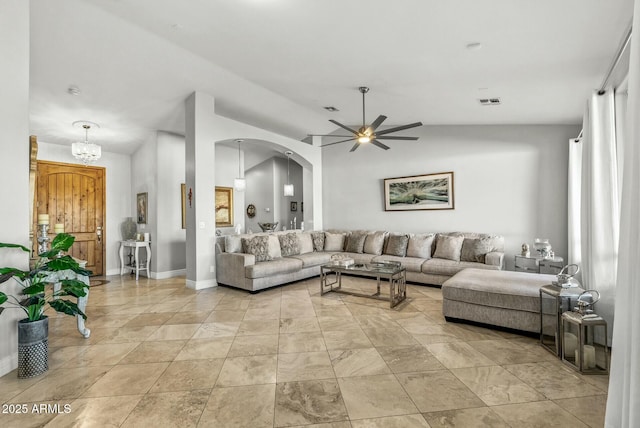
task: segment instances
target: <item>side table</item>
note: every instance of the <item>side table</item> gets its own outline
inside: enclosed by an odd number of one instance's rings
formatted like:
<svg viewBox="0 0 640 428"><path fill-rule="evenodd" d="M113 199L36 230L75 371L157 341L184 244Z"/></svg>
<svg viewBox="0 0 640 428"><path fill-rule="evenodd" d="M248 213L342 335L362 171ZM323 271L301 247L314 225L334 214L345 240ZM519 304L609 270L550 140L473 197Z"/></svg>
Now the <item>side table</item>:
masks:
<svg viewBox="0 0 640 428"><path fill-rule="evenodd" d="M120 241L119 255L121 267L121 275L123 275L126 269L136 273L136 281L138 281L140 271L146 271L148 278L149 276L149 267L151 260L151 254L150 241L145 241L128 240L124 241ZM124 259L124 248L134 248L134 265L129 265L125 264ZM144 263L140 263L139 254L139 248L144 248L146 252L146 259Z"/></svg>
<svg viewBox="0 0 640 428"><path fill-rule="evenodd" d="M540 342L543 347L561 359L564 343L561 330L561 317L564 312L571 311L576 303L578 296L586 290L579 287L572 287L564 288L553 284L545 285L540 288Z"/></svg>
<svg viewBox="0 0 640 428"><path fill-rule="evenodd" d="M557 256L552 259L544 259L540 257L531 257L516 255L515 258L515 271L546 274L551 274L558 275L564 266L564 261L562 257Z"/></svg>

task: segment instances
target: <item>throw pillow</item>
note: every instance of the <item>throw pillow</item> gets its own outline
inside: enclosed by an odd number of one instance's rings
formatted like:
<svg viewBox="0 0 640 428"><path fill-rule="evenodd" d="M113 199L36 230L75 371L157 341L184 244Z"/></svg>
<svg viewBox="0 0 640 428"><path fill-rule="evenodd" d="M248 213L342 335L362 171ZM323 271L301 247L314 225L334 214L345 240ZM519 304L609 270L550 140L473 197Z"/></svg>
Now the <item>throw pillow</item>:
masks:
<svg viewBox="0 0 640 428"><path fill-rule="evenodd" d="M309 253L314 251L314 247L312 237L313 236L309 233L299 233L301 234L297 234L299 243L299 254L304 254Z"/></svg>
<svg viewBox="0 0 640 428"><path fill-rule="evenodd" d="M268 246L269 256L273 259L281 258L282 256L280 247L280 243L278 238L277 235L271 233L268 235Z"/></svg>
<svg viewBox="0 0 640 428"><path fill-rule="evenodd" d="M464 238L463 236L458 236L438 235L436 242L436 248L433 257L436 258L446 259L456 261L460 261L460 257L462 245Z"/></svg>
<svg viewBox="0 0 640 428"><path fill-rule="evenodd" d="M385 235L386 237L386 232L377 231L379 232L375 232L369 233L366 237L364 244L364 253L376 255L381 255L383 250Z"/></svg>
<svg viewBox="0 0 640 428"><path fill-rule="evenodd" d="M234 235L226 235L224 239L225 241L225 252L230 253L242 253L242 241L240 236Z"/></svg>
<svg viewBox="0 0 640 428"><path fill-rule="evenodd" d="M278 237L280 244L281 253L283 257L300 254L299 241L296 233L288 233L286 234L278 235Z"/></svg>
<svg viewBox="0 0 640 428"><path fill-rule="evenodd" d="M493 239L489 238L478 238L474 239L464 239L461 250L460 260L463 261L485 263L485 258L486 254L492 251L494 246Z"/></svg>
<svg viewBox="0 0 640 428"><path fill-rule="evenodd" d="M346 252L359 253L363 253L364 246L366 237L367 236L365 232L353 232L347 237L347 241L345 249Z"/></svg>
<svg viewBox="0 0 640 428"><path fill-rule="evenodd" d="M426 234L414 235L409 238L407 249L407 256L425 259L430 259L431 257L433 242L436 235L432 233Z"/></svg>
<svg viewBox="0 0 640 428"><path fill-rule="evenodd" d="M313 250L316 251L324 251L325 239L325 233L323 232L311 232L311 234L313 242Z"/></svg>
<svg viewBox="0 0 640 428"><path fill-rule="evenodd" d="M405 257L406 255L407 245L410 238L406 235L389 235L383 254L391 255L401 257Z"/></svg>
<svg viewBox="0 0 640 428"><path fill-rule="evenodd" d="M257 236L252 238L242 238L244 250L243 252L254 255L256 262L274 260L269 254L269 236Z"/></svg>
<svg viewBox="0 0 640 428"><path fill-rule="evenodd" d="M326 232L325 235L324 251L343 251L345 238L345 234L339 233L332 233Z"/></svg>

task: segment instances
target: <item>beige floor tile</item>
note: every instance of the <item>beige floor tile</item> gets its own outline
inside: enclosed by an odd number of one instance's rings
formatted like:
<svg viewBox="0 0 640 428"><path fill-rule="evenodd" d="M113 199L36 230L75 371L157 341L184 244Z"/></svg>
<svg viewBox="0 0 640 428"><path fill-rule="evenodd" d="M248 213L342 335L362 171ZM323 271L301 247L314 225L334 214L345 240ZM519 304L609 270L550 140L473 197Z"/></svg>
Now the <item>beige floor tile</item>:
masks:
<svg viewBox="0 0 640 428"><path fill-rule="evenodd" d="M292 428L352 428L352 424L348 421L342 421L338 422L333 422L316 424L304 425L300 425L292 426Z"/></svg>
<svg viewBox="0 0 640 428"><path fill-rule="evenodd" d="M326 351L320 352L278 354L277 383L285 382L321 379L335 378L335 374L329 356Z"/></svg>
<svg viewBox="0 0 640 428"><path fill-rule="evenodd" d="M406 331L411 334L429 334L430 332L429 327L435 324L431 319L420 313L420 314L410 318L401 319L397 319L396 322Z"/></svg>
<svg viewBox="0 0 640 428"><path fill-rule="evenodd" d="M145 340L155 332L160 327L156 325L151 326L127 327L119 328L113 331L98 343L103 344L125 343L130 342L140 342ZM92 335L93 337L93 330Z"/></svg>
<svg viewBox="0 0 640 428"><path fill-rule="evenodd" d="M350 420L412 414L419 413L417 409L394 375L379 375L377 376L339 378L338 381Z"/></svg>
<svg viewBox="0 0 640 428"><path fill-rule="evenodd" d="M117 317L110 315L106 315L95 317L89 319L92 325L98 325L103 328L107 328L120 327L127 325L127 323L136 317L136 314L121 314Z"/></svg>
<svg viewBox="0 0 640 428"><path fill-rule="evenodd" d="M280 307L274 308L266 307L268 308L249 308L245 313L243 320L261 320L280 319Z"/></svg>
<svg viewBox="0 0 640 428"><path fill-rule="evenodd" d="M512 428L501 417L488 407L482 407L478 408L474 408L453 410L429 413L424 413L424 417L432 428Z"/></svg>
<svg viewBox="0 0 640 428"><path fill-rule="evenodd" d="M251 336L236 336L227 356L229 357L246 356L257 355L278 354L278 341L279 337L276 333L275 335Z"/></svg>
<svg viewBox="0 0 640 428"><path fill-rule="evenodd" d="M444 369L444 367L424 346L410 346L408 347L382 347L376 348L378 352L382 357L393 373L401 373Z"/></svg>
<svg viewBox="0 0 640 428"><path fill-rule="evenodd" d="M408 393L421 412L428 412L484 406L484 403L478 397L449 371L445 370L439 371L433 371L413 373L403 373L397 375L399 382Z"/></svg>
<svg viewBox="0 0 640 428"><path fill-rule="evenodd" d="M49 370L54 370L62 367L70 361L70 360L78 358L83 353L90 349L90 346L68 346L70 347L53 348L49 347L49 355L48 362ZM2 395L0 392L0 399ZM2 385L0 382L0 386Z"/></svg>
<svg viewBox="0 0 640 428"><path fill-rule="evenodd" d="M106 374L113 366L86 366L66 369L64 368L49 372L40 382L34 384L23 392L10 400L14 403L24 403L67 400L77 398L86 394L87 389Z"/></svg>
<svg viewBox="0 0 640 428"><path fill-rule="evenodd" d="M392 328L398 328L398 323L386 314L367 315L358 315L354 316L361 328L383 329Z"/></svg>
<svg viewBox="0 0 640 428"><path fill-rule="evenodd" d="M588 426L563 409L552 401L541 401L529 403L504 405L491 408L508 424L514 427L523 428L553 427L572 428L584 428Z"/></svg>
<svg viewBox="0 0 640 428"><path fill-rule="evenodd" d="M275 320L253 320L241 321L240 325L238 329L237 335L264 335L279 334L279 321L274 319Z"/></svg>
<svg viewBox="0 0 640 428"><path fill-rule="evenodd" d="M135 364L157 362L168 362L173 361L180 352L186 343L186 341L176 340L178 341L156 341L158 342L148 341L142 342L134 349L123 358L120 362L122 364Z"/></svg>
<svg viewBox="0 0 640 428"><path fill-rule="evenodd" d="M503 368L499 366L490 366L486 367L479 367L452 369L452 373L459 379L472 391L489 406L545 400L545 396L539 393Z"/></svg>
<svg viewBox="0 0 640 428"><path fill-rule="evenodd" d="M187 340L191 338L200 327L201 324L170 324L172 325L164 324L166 325L159 326L156 331L151 334L146 340L151 341L176 340Z"/></svg>
<svg viewBox="0 0 640 428"><path fill-rule="evenodd" d="M79 366L98 366L115 365L125 357L129 353L138 346L138 343L133 342L131 343L121 343L98 345L90 346L88 350L73 358L70 358L66 364L62 367L69 368L73 368Z"/></svg>
<svg viewBox="0 0 640 428"><path fill-rule="evenodd" d="M417 345L418 343L413 337L402 329L377 329L365 328L363 330L375 347L395 347Z"/></svg>
<svg viewBox="0 0 640 428"><path fill-rule="evenodd" d="M147 393L151 387L164 371L168 367L169 363L164 362L162 363L153 363L122 365L115 366L82 395L85 397L89 397L112 396L142 394Z"/></svg>
<svg viewBox="0 0 640 428"><path fill-rule="evenodd" d="M433 343L425 346L444 366L450 369L456 368L486 366L495 365L492 361L465 342L451 342L447 343Z"/></svg>
<svg viewBox="0 0 640 428"><path fill-rule="evenodd" d="M127 418L122 426L123 428L154 427L168 426L177 428L197 426L198 421L202 414L210 394L210 390L196 390L192 391L172 392L153 394L148 394L143 397Z"/></svg>
<svg viewBox="0 0 640 428"><path fill-rule="evenodd" d="M171 363L158 379L148 392L153 393L175 391L184 391L204 389L210 389L214 386L223 363L224 359L209 359L205 360L193 360L175 361Z"/></svg>
<svg viewBox="0 0 640 428"><path fill-rule="evenodd" d="M366 348L372 347L373 345L365 333L361 330L357 330L330 331L326 331L322 333L327 349L331 350L334 349L343 349Z"/></svg>
<svg viewBox="0 0 640 428"><path fill-rule="evenodd" d="M199 422L199 426L206 427L237 427L268 428L273 426L275 402L275 384L240 386L213 389L211 395Z"/></svg>
<svg viewBox="0 0 640 428"><path fill-rule="evenodd" d="M50 368L48 372L34 378L20 379L17 376L17 368L0 378L0 403L10 402L14 403L16 402L10 399L23 392L35 384L40 382L50 374L57 371Z"/></svg>
<svg viewBox="0 0 640 428"><path fill-rule="evenodd" d="M326 350L325 342L321 333L317 332L306 332L304 333L280 334L279 343L279 353L294 353L307 352L322 351Z"/></svg>
<svg viewBox="0 0 640 428"><path fill-rule="evenodd" d="M221 338L199 339L192 339L187 342L175 358L176 361L181 360L189 360L215 358L222 358L226 357L234 339L233 337L219 337Z"/></svg>
<svg viewBox="0 0 640 428"><path fill-rule="evenodd" d="M88 427L116 427L121 425L143 396L139 395L135 396L131 395L126 396L87 398L81 398L77 399L70 404L70 412L56 416L47 426L47 428Z"/></svg>
<svg viewBox="0 0 640 428"><path fill-rule="evenodd" d="M600 428L604 426L605 418L606 403L607 399L606 395L598 395L594 396L555 400L555 403L572 414L590 427L593 428Z"/></svg>
<svg viewBox="0 0 640 428"><path fill-rule="evenodd" d="M207 323L201 324L199 328L192 337L194 339L217 338L218 337L231 337L235 336L241 322L228 321L230 322L219 322Z"/></svg>
<svg viewBox="0 0 640 428"><path fill-rule="evenodd" d="M283 318L279 320L279 332L284 334L288 333L311 332L316 332L320 331L319 323L316 317L307 317L305 318Z"/></svg>
<svg viewBox="0 0 640 428"><path fill-rule="evenodd" d="M245 310L238 310L240 311L232 310L220 310L216 309L210 313L210 314L204 322L204 323L225 322L238 322L243 320L244 316Z"/></svg>
<svg viewBox="0 0 640 428"><path fill-rule="evenodd" d="M306 425L348 420L347 414L338 383L334 380L309 380L311 381L278 383L276 390L275 413L275 426Z"/></svg>
<svg viewBox="0 0 640 428"><path fill-rule="evenodd" d="M498 364L516 364L536 362L548 360L555 360L555 357L549 352L540 346L526 346L513 340L485 340L481 341L474 341L468 342L471 346Z"/></svg>
<svg viewBox="0 0 640 428"><path fill-rule="evenodd" d="M350 330L361 330L361 329L355 318L350 316L348 317L322 316L317 317L320 327L321 331L337 331Z"/></svg>
<svg viewBox="0 0 640 428"><path fill-rule="evenodd" d="M391 373L387 365L375 348L359 348L361 349L333 350L329 350L329 354L336 377L343 377L364 376L386 374Z"/></svg>
<svg viewBox="0 0 640 428"><path fill-rule="evenodd" d="M193 312L179 312L172 316L165 324L199 324L204 323L206 319L211 315L211 311L195 311Z"/></svg>
<svg viewBox="0 0 640 428"><path fill-rule="evenodd" d="M353 428L430 428L428 423L425 421L424 417L419 414L413 415L394 416L381 418L371 419L354 420L351 424Z"/></svg>
<svg viewBox="0 0 640 428"><path fill-rule="evenodd" d="M228 358L225 360L217 381L216 386L220 387L249 385L275 383L277 370L277 355L265 355L263 356L256 356Z"/></svg>
<svg viewBox="0 0 640 428"><path fill-rule="evenodd" d="M2 427L13 428L39 428L43 427L57 415L57 412L48 412L46 406L48 405L56 406L63 411L66 405L70 405L72 400L56 400L52 401L39 401L36 403L12 403L19 404L19 408L11 407L6 408L7 413L0 414L0 423ZM45 406L40 410L41 406Z"/></svg>

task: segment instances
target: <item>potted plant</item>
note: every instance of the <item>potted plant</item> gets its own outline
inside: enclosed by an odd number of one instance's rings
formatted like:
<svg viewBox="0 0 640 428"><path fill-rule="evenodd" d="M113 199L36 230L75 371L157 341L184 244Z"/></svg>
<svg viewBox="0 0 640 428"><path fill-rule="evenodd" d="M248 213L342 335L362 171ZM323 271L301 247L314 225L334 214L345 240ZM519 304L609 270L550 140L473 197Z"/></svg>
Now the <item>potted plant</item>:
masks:
<svg viewBox="0 0 640 428"><path fill-rule="evenodd" d="M0 304L6 303L7 307L0 307L0 313L7 308L17 308L25 311L26 317L18 322L18 336L19 350L18 377L22 378L36 376L48 370L48 317L44 315L47 305L59 312L73 316L79 315L86 319L86 315L82 312L75 302L60 298L64 296L82 297L86 295L87 284L77 279L60 279L68 275L55 275L56 272L69 271L88 276L91 272L80 267L77 261L68 255L63 255L73 244L75 237L65 233L60 233L53 240L49 251L41 253L33 268L25 271L12 267L0 268L0 285L14 277L22 289L19 297L8 295L0 291ZM19 249L30 253L29 248L16 244L0 243L0 248ZM47 283L60 281L61 286L57 292L46 288Z"/></svg>

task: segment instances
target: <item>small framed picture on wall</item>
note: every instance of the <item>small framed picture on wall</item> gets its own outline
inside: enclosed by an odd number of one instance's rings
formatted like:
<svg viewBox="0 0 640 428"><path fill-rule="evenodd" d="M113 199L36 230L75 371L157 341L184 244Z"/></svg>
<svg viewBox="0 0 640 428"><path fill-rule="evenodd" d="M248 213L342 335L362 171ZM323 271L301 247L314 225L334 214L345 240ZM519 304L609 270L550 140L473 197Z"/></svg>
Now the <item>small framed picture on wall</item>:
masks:
<svg viewBox="0 0 640 428"><path fill-rule="evenodd" d="M145 193L137 193L137 202L136 204L137 208L137 224L146 224L147 222L148 195L146 191Z"/></svg>
<svg viewBox="0 0 640 428"><path fill-rule="evenodd" d="M297 202L291 202L290 205L290 211L294 212L297 211Z"/></svg>

